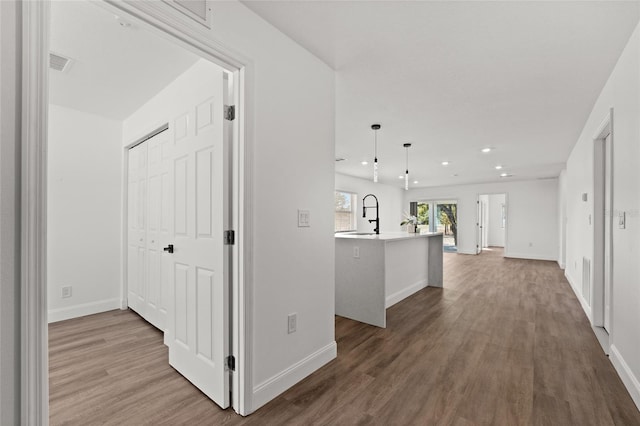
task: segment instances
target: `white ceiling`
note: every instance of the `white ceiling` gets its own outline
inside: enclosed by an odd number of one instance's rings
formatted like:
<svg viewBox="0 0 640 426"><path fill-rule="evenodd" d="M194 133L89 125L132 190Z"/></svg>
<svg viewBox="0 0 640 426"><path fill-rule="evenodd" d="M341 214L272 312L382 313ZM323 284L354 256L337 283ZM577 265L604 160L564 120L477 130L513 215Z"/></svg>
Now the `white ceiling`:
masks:
<svg viewBox="0 0 640 426"><path fill-rule="evenodd" d="M99 7L86 1L53 1L51 7L51 38L50 51L73 59L68 72L50 71L50 102L59 105L119 120L126 118L198 60L197 56L134 25L122 27L114 15Z"/></svg>
<svg viewBox="0 0 640 426"><path fill-rule="evenodd" d="M408 1L242 1L247 6L336 70L336 156L348 159L335 164L338 172L368 178L372 176L373 133L369 125L379 121L379 154L382 182L402 186L398 176L405 172L404 142L410 142L410 176L420 182L413 187L501 180L494 167L499 164L516 179L553 177L558 175L584 125L591 108L638 21L639 2L591 1L508 2ZM496 148L490 154L480 154L482 147ZM452 162L446 168L440 164L445 160ZM369 160L369 166L361 166L361 160Z"/></svg>

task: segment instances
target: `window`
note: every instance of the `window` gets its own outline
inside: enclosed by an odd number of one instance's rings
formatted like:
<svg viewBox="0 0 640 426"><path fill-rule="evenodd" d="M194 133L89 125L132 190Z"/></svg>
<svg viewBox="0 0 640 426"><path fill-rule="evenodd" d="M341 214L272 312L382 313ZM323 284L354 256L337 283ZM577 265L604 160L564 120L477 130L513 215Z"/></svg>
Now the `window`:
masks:
<svg viewBox="0 0 640 426"><path fill-rule="evenodd" d="M356 200L357 194L343 191L335 191L335 232L355 231L357 229L356 212Z"/></svg>

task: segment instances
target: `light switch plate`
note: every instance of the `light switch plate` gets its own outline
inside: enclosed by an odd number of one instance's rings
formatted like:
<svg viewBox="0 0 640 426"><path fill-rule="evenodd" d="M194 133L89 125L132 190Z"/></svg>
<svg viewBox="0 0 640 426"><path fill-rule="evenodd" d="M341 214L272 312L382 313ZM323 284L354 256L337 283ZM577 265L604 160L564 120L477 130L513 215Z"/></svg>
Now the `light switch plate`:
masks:
<svg viewBox="0 0 640 426"><path fill-rule="evenodd" d="M618 225L619 229L625 229L626 225L626 220L625 213L623 210L621 213L620 211L618 218L619 220Z"/></svg>
<svg viewBox="0 0 640 426"><path fill-rule="evenodd" d="M298 227L310 227L310 211L308 210L298 210Z"/></svg>

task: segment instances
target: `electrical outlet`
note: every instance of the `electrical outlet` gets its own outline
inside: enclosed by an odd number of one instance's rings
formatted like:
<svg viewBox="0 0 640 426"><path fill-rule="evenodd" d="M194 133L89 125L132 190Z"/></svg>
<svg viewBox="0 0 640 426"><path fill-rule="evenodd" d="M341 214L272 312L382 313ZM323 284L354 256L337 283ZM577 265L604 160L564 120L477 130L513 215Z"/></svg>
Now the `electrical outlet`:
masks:
<svg viewBox="0 0 640 426"><path fill-rule="evenodd" d="M64 286L66 287L62 287L62 298L70 298L72 295L72 286Z"/></svg>
<svg viewBox="0 0 640 426"><path fill-rule="evenodd" d="M355 258L359 258L360 256L359 248L360 247L357 246L353 247L353 257Z"/></svg>
<svg viewBox="0 0 640 426"><path fill-rule="evenodd" d="M296 332L297 328L297 313L292 313L288 315L288 334L290 334Z"/></svg>

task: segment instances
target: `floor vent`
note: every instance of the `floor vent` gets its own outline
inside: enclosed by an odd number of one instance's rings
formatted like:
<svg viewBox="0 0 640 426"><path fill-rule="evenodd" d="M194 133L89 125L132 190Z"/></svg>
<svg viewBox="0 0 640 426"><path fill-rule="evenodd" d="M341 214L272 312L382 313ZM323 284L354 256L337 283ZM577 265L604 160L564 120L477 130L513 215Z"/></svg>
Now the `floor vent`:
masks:
<svg viewBox="0 0 640 426"><path fill-rule="evenodd" d="M591 262L589 258L583 257L582 272L582 294L584 299L590 307L591 283Z"/></svg>
<svg viewBox="0 0 640 426"><path fill-rule="evenodd" d="M51 69L62 72L65 72L68 68L71 61L70 59L57 54L51 53L50 51L49 56L49 65Z"/></svg>

